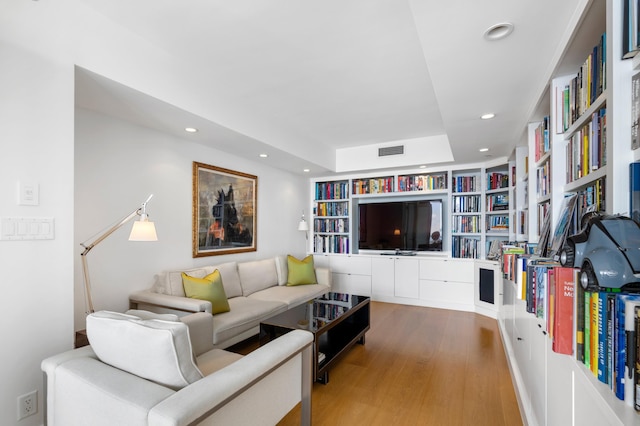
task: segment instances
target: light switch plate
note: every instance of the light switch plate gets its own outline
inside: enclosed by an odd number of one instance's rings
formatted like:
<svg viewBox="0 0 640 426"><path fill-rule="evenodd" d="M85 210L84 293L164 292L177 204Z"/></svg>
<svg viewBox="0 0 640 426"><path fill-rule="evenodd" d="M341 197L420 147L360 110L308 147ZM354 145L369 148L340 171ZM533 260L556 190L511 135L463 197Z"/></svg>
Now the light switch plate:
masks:
<svg viewBox="0 0 640 426"><path fill-rule="evenodd" d="M39 205L39 185L34 182L18 182L18 205Z"/></svg>
<svg viewBox="0 0 640 426"><path fill-rule="evenodd" d="M39 217L35 218L21 217L2 217L0 220L0 240L10 241L31 240L49 240L54 239L54 217Z"/></svg>

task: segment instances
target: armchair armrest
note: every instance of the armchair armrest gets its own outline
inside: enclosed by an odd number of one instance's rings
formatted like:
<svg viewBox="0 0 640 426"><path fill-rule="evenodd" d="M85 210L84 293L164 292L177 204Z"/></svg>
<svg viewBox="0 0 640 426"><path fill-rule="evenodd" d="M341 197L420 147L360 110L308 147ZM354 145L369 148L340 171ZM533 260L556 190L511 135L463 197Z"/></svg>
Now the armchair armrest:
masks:
<svg viewBox="0 0 640 426"><path fill-rule="evenodd" d="M221 424L276 424L298 401L302 401L302 425L309 425L311 417L312 357L313 335L307 331L295 330L261 347L226 367L182 389L160 403L151 410L148 418L151 425L186 425L195 424L206 419ZM254 407L250 410L246 410L249 405Z"/></svg>
<svg viewBox="0 0 640 426"><path fill-rule="evenodd" d="M170 310L186 312L212 312L211 302L202 300L164 294L156 293L148 290L144 290L132 293L129 297L130 305L130 309L145 309L153 311L159 311L163 309L153 309L154 307L159 308L164 308Z"/></svg>

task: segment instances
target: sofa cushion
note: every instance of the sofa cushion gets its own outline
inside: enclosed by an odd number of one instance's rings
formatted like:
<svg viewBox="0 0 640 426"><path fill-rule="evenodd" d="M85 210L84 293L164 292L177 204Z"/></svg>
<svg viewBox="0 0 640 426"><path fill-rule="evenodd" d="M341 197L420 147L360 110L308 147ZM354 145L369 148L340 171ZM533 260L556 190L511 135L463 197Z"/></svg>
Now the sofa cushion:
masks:
<svg viewBox="0 0 640 426"><path fill-rule="evenodd" d="M182 274L183 272L190 276L198 278L202 278L212 273L216 268L209 266L179 271L168 271L162 274L158 279L156 286L156 291L162 293L180 297L185 297L184 287L182 281Z"/></svg>
<svg viewBox="0 0 640 426"><path fill-rule="evenodd" d="M136 316L140 319L146 320L155 319L167 321L178 321L181 319L177 315L173 314L163 314L142 310L130 309L125 312L125 314L130 315Z"/></svg>
<svg viewBox="0 0 640 426"><path fill-rule="evenodd" d="M309 284L315 284L317 283L314 266L313 256L309 255L302 260L300 260L290 255L287 256L288 270L288 275L287 286L293 286Z"/></svg>
<svg viewBox="0 0 640 426"><path fill-rule="evenodd" d="M255 292L278 284L276 268L276 264L274 258L267 259L247 262L238 263L238 271L244 296L247 296Z"/></svg>
<svg viewBox="0 0 640 426"><path fill-rule="evenodd" d="M227 298L231 298L244 295L242 293L242 288L240 282L240 278L238 274L238 269L237 262L227 262L214 267L219 270L222 278L222 282Z"/></svg>
<svg viewBox="0 0 640 426"><path fill-rule="evenodd" d="M278 285L287 285L288 274L287 261L287 256L280 255L275 257L276 265L276 269L278 280Z"/></svg>
<svg viewBox="0 0 640 426"><path fill-rule="evenodd" d="M331 289L327 286L322 284L309 284L311 285L289 286L276 286L254 293L249 296L250 299L268 301L280 301L285 303L290 307L296 306L327 293Z"/></svg>
<svg viewBox="0 0 640 426"><path fill-rule="evenodd" d="M205 377L225 367L244 357L239 354L220 349L212 349L197 357L197 363L199 369Z"/></svg>
<svg viewBox="0 0 640 426"><path fill-rule="evenodd" d="M287 309L287 304L281 301L267 300L256 300L245 297L238 297L229 299L230 311L213 316L213 328L214 332L213 339L214 346L218 344L258 326L262 320L270 317Z"/></svg>
<svg viewBox="0 0 640 426"><path fill-rule="evenodd" d="M183 285L186 297L203 300L211 301L212 309L211 314L216 314L229 311L229 306L223 285L220 272L217 269L203 278L194 278L182 272Z"/></svg>
<svg viewBox="0 0 640 426"><path fill-rule="evenodd" d="M157 320L143 320L136 316L106 311L101 311L88 315L86 322L88 339L93 350L101 361L120 369L175 390L180 389L202 378L202 374L193 361L187 324L180 322Z"/></svg>

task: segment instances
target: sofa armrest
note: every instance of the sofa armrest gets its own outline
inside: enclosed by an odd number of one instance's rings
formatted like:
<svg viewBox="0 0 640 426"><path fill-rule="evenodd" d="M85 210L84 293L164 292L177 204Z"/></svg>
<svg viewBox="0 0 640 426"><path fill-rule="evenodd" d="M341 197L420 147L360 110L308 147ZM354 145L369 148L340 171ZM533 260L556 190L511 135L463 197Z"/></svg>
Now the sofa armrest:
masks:
<svg viewBox="0 0 640 426"><path fill-rule="evenodd" d="M211 302L202 300L164 294L157 293L147 290L130 293L129 300L131 309L145 309L154 311L154 307L186 312L212 312Z"/></svg>
<svg viewBox="0 0 640 426"><path fill-rule="evenodd" d="M211 314L203 312L199 312L187 315L180 318L182 322L188 325L190 338L193 352L196 357L214 348L213 343L213 320Z"/></svg>
<svg viewBox="0 0 640 426"><path fill-rule="evenodd" d="M226 367L182 389L163 401L152 409L149 414L149 424L158 425L183 425L194 424L205 419L222 424L275 424L294 407L297 402L302 401L303 424L310 424L312 375L312 352L313 334L302 330L294 330L261 347ZM252 410L247 410L246 406L253 406Z"/></svg>
<svg viewBox="0 0 640 426"><path fill-rule="evenodd" d="M320 267L316 267L315 270L316 276L316 280L318 284L327 285L330 289L332 283L330 270L327 268Z"/></svg>

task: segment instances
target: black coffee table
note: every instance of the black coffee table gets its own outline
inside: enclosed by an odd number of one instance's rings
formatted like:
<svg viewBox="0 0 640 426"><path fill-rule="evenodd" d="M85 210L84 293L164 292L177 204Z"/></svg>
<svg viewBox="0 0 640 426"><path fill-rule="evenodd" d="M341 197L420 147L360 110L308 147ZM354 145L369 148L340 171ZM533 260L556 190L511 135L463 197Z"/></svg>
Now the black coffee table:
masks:
<svg viewBox="0 0 640 426"><path fill-rule="evenodd" d="M314 363L314 380L326 384L329 379L328 371L339 358L343 354L356 343L365 344L365 332L370 328L370 297L331 292L268 319L260 323L260 345L264 344L295 329L306 329L313 333L315 350Z"/></svg>

